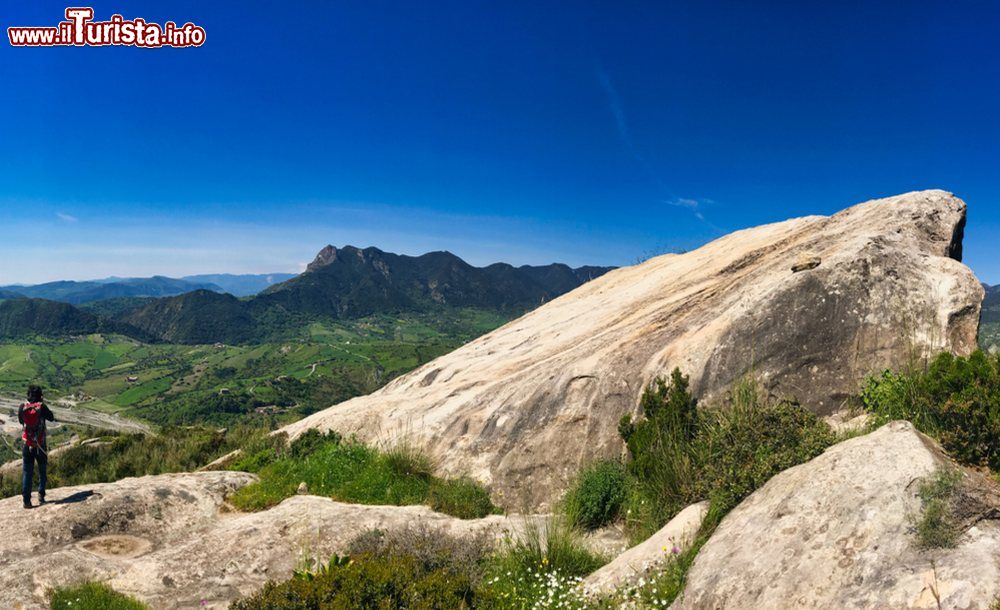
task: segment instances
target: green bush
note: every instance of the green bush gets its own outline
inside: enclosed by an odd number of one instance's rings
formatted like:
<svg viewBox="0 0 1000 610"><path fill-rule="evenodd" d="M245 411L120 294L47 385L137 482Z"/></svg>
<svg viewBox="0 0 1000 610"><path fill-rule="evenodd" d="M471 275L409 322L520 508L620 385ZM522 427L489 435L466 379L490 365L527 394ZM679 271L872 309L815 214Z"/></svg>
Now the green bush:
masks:
<svg viewBox="0 0 1000 610"><path fill-rule="evenodd" d="M474 594L473 583L465 574L447 568L427 569L414 557L393 554L382 556L364 554L347 561L334 561L316 574L302 574L282 583L269 582L260 592L231 604L231 610L318 610L323 609L382 610L401 608L419 610L471 608Z"/></svg>
<svg viewBox="0 0 1000 610"><path fill-rule="evenodd" d="M564 509L571 524L589 530L597 529L617 520L621 514L626 492L626 475L624 465L619 460L606 460L596 462L582 471L564 498Z"/></svg>
<svg viewBox="0 0 1000 610"><path fill-rule="evenodd" d="M735 384L726 403L715 408L699 409L688 391L688 378L675 369L669 382L658 380L647 390L642 399L644 413L652 413L636 423L626 420L622 424L629 450L625 504L626 520L632 539L637 542L648 538L685 507L695 502L710 499L719 511L726 512L777 473L814 458L835 441L828 425L798 405L771 401L751 379Z"/></svg>
<svg viewBox="0 0 1000 610"><path fill-rule="evenodd" d="M910 420L918 429L938 439L946 451L958 461L966 464L1000 469L1000 356L977 351L967 358L944 353L935 358L926 369L900 373L886 372L868 379L862 392L862 404L872 414L875 425L898 419Z"/></svg>
<svg viewBox="0 0 1000 610"><path fill-rule="evenodd" d="M635 424L627 414L619 424L619 431L629 450L631 458L628 465L629 471L639 477L647 477L659 467L656 461L663 450L663 445L688 444L697 433L698 415L697 402L689 392L689 378L683 375L678 368L671 373L670 381L658 377L646 390L640 400L640 409L643 415L643 420Z"/></svg>
<svg viewBox="0 0 1000 610"><path fill-rule="evenodd" d="M317 429L311 428L301 435L289 445L289 453L292 458L297 459L303 459L311 455L325 446L332 444L336 445L342 443L342 437L337 433L333 431L329 431L325 433L321 433Z"/></svg>
<svg viewBox="0 0 1000 610"><path fill-rule="evenodd" d="M151 610L150 606L115 591L106 585L92 582L71 587L54 589L50 593L52 610Z"/></svg>
<svg viewBox="0 0 1000 610"><path fill-rule="evenodd" d="M281 457L287 455L288 449L287 434L283 433L275 434L262 433L254 436L246 441L235 458L227 462L224 466L228 470L251 472L258 472Z"/></svg>
<svg viewBox="0 0 1000 610"><path fill-rule="evenodd" d="M419 524L385 533L379 530L371 530L360 535L350 543L348 551L350 556L402 556L414 558L424 571L447 570L465 575L474 582L480 581L484 564L493 550L493 537L489 531L483 530L476 535L459 537L449 534L447 530Z"/></svg>
<svg viewBox="0 0 1000 610"><path fill-rule="evenodd" d="M699 469L699 480L705 497L712 499L719 510L728 511L775 475L789 468L813 459L834 443L835 438L829 426L815 415L799 406L785 402L769 402L754 382L745 380L736 386L728 408L712 411L704 420L698 437L704 448L698 453L705 458Z"/></svg>

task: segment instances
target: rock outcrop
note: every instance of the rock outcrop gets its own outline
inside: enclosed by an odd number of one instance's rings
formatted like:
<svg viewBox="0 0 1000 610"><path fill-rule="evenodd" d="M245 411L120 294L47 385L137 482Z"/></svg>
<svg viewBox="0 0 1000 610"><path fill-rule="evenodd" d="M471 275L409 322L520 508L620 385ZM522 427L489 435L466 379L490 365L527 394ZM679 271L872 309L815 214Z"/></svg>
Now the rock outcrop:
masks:
<svg viewBox="0 0 1000 610"><path fill-rule="evenodd" d="M949 350L963 355L975 349L983 288L969 269L960 262L966 205L944 191L924 191L863 203L830 217L807 217L736 232L686 254L661 256L634 267L614 270L487 335L396 380L377 392L335 406L285 428L293 438L310 428L329 429L391 443L406 435L435 454L446 474L468 474L491 486L497 502L513 508L547 506L585 462L622 452L616 425L623 414L635 411L642 389L655 377L678 367L691 376L694 390L706 400L723 395L734 381L752 370L773 393L796 399L823 416L837 411L870 371L904 364L912 354Z"/></svg>
<svg viewBox="0 0 1000 610"><path fill-rule="evenodd" d="M267 580L287 580L304 559L328 560L333 554L343 554L357 535L373 528L385 531L422 525L457 536L478 536L484 531L498 538L519 535L528 519L494 516L478 520L462 520L436 513L426 507L365 506L345 504L314 496L297 495L264 512L240 513L228 511L223 498L256 477L240 472L202 472L124 479L115 483L62 488L49 491L50 504L25 512L19 497L0 500L0 603L0 609L48 609L47 589L93 580L102 581L159 609L200 608L226 609L231 601L258 590Z"/></svg>
<svg viewBox="0 0 1000 610"><path fill-rule="evenodd" d="M650 538L620 554L613 560L587 577L582 583L586 591L592 594L610 593L627 586L635 584L641 578L655 575L667 561L676 555L687 550L694 541L709 509L709 502L705 501L690 506L681 511L665 526Z"/></svg>
<svg viewBox="0 0 1000 610"><path fill-rule="evenodd" d="M779 474L727 515L698 555L688 575L686 589L674 606L675 610L766 608L839 609L907 608L987 610L1000 590L1000 501L995 484L977 473L965 472L953 507L963 532L955 548L923 550L918 546L914 527L921 514L920 483L942 468L955 468L933 442L905 422L894 422L868 435L838 444L816 459Z"/></svg>

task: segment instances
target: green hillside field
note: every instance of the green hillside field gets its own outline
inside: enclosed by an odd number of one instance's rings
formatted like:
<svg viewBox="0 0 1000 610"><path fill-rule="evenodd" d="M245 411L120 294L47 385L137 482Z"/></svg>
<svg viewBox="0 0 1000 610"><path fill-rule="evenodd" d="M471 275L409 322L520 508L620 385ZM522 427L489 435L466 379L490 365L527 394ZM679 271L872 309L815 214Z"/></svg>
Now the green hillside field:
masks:
<svg viewBox="0 0 1000 610"><path fill-rule="evenodd" d="M122 336L97 334L62 340L37 339L0 344L0 395L21 395L28 383L41 383L50 397L69 397L80 402L81 407L142 419L159 425L194 424L277 423L294 420L352 397L371 392L388 381L419 366L508 321L500 314L463 308L432 316L409 315L404 317L376 316L346 322L317 322L304 327L296 337L286 341L243 346L146 344Z"/></svg>

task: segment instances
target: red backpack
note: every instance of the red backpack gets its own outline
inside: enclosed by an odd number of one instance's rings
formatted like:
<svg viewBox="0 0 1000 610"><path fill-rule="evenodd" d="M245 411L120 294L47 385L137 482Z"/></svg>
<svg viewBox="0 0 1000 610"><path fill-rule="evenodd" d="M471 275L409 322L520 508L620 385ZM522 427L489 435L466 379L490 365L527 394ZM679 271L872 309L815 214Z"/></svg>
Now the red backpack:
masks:
<svg viewBox="0 0 1000 610"><path fill-rule="evenodd" d="M26 403L22 409L23 429L22 438L28 447L34 447L43 445L45 441L46 428L44 419L42 415L42 403Z"/></svg>

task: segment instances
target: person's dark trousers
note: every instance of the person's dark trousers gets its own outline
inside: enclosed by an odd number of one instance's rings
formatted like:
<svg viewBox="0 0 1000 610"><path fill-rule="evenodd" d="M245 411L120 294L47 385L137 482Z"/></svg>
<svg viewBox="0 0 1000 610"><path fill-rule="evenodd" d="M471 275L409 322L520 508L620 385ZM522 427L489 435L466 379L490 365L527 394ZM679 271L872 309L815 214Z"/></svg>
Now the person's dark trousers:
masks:
<svg viewBox="0 0 1000 610"><path fill-rule="evenodd" d="M47 478L47 457L44 451L36 447L29 448L26 444L22 450L23 471L22 488L22 495L25 503L30 503L35 463L37 462L39 473L39 500L44 501Z"/></svg>

